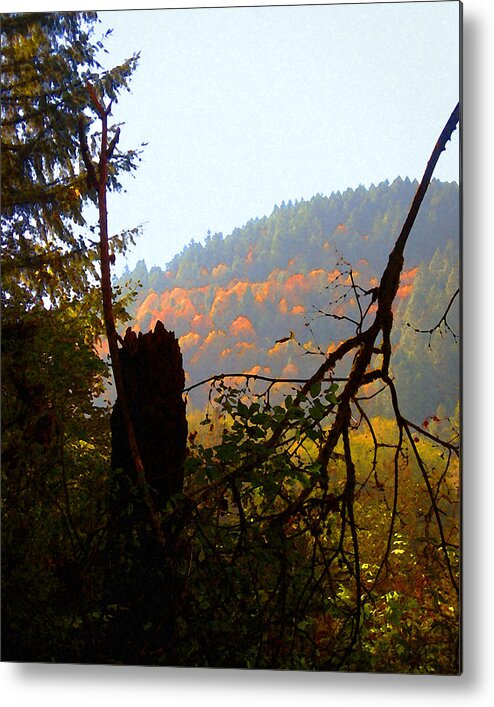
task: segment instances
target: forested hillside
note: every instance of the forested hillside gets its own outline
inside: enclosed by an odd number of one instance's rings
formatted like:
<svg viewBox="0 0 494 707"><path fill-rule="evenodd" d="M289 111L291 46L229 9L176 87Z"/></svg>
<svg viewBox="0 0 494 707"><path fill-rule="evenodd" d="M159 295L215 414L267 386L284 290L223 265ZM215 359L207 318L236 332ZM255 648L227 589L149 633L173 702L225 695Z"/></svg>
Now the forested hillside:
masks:
<svg viewBox="0 0 494 707"><path fill-rule="evenodd" d="M163 269L155 264L148 270L143 260L120 278L119 284L140 282L142 286L131 312L137 329L148 331L159 318L180 337L188 386L218 373L243 372L286 378L306 378L313 372L318 358L355 331L359 310L351 280L364 291L376 286L393 242L403 222L418 183L400 179L374 186L314 197L309 201L284 202L268 217L254 219L227 236L208 233L203 244L193 241ZM430 336L414 331L432 329L439 320L458 286L459 185L433 180L407 246L395 318L393 371L404 409L412 417L419 420L438 411L452 415L458 398L459 372L458 345L453 334L458 332L459 309L457 301L452 305L448 321L452 330ZM206 387L192 391L190 403L204 406L207 394ZM373 412L385 413L389 411L377 398Z"/></svg>

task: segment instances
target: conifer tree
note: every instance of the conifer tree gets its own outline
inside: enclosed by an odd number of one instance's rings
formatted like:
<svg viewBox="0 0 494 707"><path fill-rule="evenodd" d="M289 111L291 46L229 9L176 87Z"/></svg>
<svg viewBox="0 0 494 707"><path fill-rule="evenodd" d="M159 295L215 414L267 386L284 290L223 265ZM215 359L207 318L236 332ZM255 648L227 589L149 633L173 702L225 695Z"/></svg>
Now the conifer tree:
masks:
<svg viewBox="0 0 494 707"><path fill-rule="evenodd" d="M85 293L95 271L93 265L97 253L80 229L85 223L84 205L96 196L86 183L85 171L81 166L77 119L88 107L90 101L84 81L99 85L110 100L117 100L119 93L126 88L138 60L136 55L112 70L104 70L97 58L103 48L103 41L95 38L98 20L95 13L81 13L3 14L1 30L2 154L1 169L3 289L3 300L13 297L15 292L24 299L49 296L52 302L70 293ZM118 172L135 168L137 151L115 155L109 186L119 189ZM90 130L91 113L87 111L86 133Z"/></svg>

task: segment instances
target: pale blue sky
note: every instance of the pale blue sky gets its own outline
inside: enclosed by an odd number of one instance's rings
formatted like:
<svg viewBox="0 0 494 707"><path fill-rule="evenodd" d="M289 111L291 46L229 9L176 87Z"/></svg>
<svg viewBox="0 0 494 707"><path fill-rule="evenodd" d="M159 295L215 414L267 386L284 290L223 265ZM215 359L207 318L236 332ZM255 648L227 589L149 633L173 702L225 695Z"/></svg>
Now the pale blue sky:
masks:
<svg viewBox="0 0 494 707"><path fill-rule="evenodd" d="M459 98L459 2L445 0L441 2L424 2L338 5L101 12L102 29L113 27L113 37L106 42L105 64L115 65L134 52L141 52L141 61L132 81L132 94L125 94L113 110L115 121L125 121L120 142L122 149L148 141L137 176L124 182L128 193L110 197L110 231L143 223L143 233L127 258L130 267L144 257L148 266L164 265L192 239L201 241L209 230L227 234L253 217L269 214L277 203L379 182L397 177L420 178L434 143ZM444 180L459 180L459 141L456 131L434 174Z"/></svg>

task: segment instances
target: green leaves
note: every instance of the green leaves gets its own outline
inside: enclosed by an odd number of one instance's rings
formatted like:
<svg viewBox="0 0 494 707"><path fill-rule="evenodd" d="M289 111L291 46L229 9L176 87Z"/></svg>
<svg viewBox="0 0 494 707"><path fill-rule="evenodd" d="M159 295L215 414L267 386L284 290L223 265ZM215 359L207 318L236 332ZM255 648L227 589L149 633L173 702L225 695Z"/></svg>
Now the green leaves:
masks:
<svg viewBox="0 0 494 707"><path fill-rule="evenodd" d="M336 393L338 389L338 384L334 383L332 384L331 384L328 391L326 392L325 397L327 401L331 404L335 405L338 404L338 399Z"/></svg>
<svg viewBox="0 0 494 707"><path fill-rule="evenodd" d="M319 395L321 391L321 382L319 381L315 381L310 387L310 396L313 398L317 398Z"/></svg>
<svg viewBox="0 0 494 707"><path fill-rule="evenodd" d="M70 292L82 296L98 280L95 265L98 254L81 230L86 225L82 207L95 196L87 186L84 172L81 168L77 122L89 103L83 79L88 77L113 99L127 86L138 59L136 55L114 69L99 73L96 57L102 46L102 42L90 43L97 17L95 13L49 13L44 14L7 14L2 16L2 153L1 157L2 249L5 255L2 282L4 295L29 300L33 297L48 297L53 304ZM111 168L110 187L119 188L118 174L135 168L139 159L139 150L116 154Z"/></svg>

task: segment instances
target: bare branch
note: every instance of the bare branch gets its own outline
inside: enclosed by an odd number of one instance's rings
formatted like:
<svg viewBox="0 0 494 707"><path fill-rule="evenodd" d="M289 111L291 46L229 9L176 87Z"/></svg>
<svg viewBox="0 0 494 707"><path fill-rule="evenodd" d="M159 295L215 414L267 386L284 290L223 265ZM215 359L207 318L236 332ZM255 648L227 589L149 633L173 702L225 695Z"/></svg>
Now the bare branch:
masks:
<svg viewBox="0 0 494 707"><path fill-rule="evenodd" d="M256 380L266 382L273 384L298 384L305 383L307 379L291 378L285 378L271 377L257 374L243 373L232 373L216 374L198 382L193 384L188 387L184 388L184 393L190 392L190 391L208 383L222 381L229 378L243 378L247 380ZM346 381L348 378L332 377L327 382L337 382Z"/></svg>
<svg viewBox="0 0 494 707"><path fill-rule="evenodd" d="M459 288L457 288L455 292L452 296L444 313L436 325L429 329L420 329L416 328L407 321L407 326L417 333L424 333L429 334L429 347L430 349L432 336L435 331L440 329L441 325L444 324L446 328L452 335L455 342L458 340L457 335L453 331L449 325L447 321L447 317L453 303L456 298L459 294Z"/></svg>

